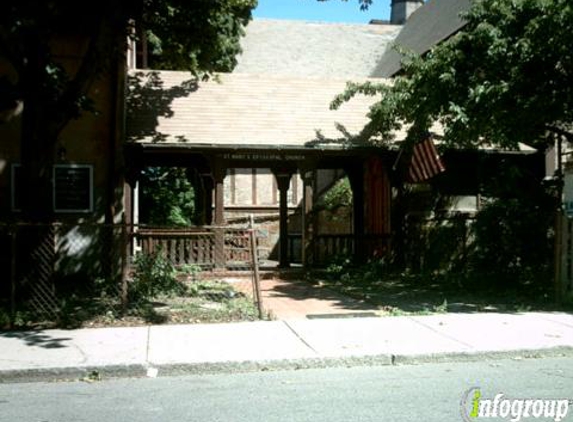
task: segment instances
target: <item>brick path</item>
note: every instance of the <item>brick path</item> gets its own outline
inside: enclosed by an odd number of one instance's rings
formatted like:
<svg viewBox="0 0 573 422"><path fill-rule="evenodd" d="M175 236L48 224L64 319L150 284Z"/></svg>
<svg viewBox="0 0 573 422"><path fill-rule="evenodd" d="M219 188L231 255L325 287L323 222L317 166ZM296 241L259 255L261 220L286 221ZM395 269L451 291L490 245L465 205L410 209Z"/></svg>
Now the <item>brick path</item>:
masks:
<svg viewBox="0 0 573 422"><path fill-rule="evenodd" d="M340 294L331 290L300 281L273 279L263 279L261 283L261 293L264 308L276 319L284 319L343 316L366 316L372 314L378 310L375 306Z"/></svg>

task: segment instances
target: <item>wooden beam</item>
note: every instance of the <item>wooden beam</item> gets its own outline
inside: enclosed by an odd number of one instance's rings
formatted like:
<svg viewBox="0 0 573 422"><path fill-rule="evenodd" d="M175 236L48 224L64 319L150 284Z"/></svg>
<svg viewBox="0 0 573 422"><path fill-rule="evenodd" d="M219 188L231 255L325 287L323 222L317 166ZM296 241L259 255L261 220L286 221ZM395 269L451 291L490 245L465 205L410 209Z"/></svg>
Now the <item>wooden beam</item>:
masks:
<svg viewBox="0 0 573 422"><path fill-rule="evenodd" d="M345 169L346 170L351 186L353 197L353 222L354 244L354 255L356 262L361 262L365 261L365 250L364 246L365 230L365 211L364 202L365 198L364 189L364 167L363 163L357 163L352 166Z"/></svg>
<svg viewBox="0 0 573 422"><path fill-rule="evenodd" d="M302 237L302 259L303 267L307 268L313 265L313 245L315 234L315 219L313 213L313 202L315 175L315 170L310 170L304 169L301 174L303 181L303 195L302 218L302 224L303 228Z"/></svg>
<svg viewBox="0 0 573 422"><path fill-rule="evenodd" d="M293 170L272 170L275 177L279 191L279 267L285 268L290 266L290 260L288 254L288 191L290 186L290 182L293 174Z"/></svg>

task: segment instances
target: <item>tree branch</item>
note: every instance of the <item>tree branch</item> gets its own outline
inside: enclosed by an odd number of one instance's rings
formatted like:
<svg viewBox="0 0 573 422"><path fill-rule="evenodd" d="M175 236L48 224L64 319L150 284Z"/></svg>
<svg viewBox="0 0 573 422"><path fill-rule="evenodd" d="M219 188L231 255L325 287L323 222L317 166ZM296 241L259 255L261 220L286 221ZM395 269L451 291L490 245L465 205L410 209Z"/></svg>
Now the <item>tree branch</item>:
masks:
<svg viewBox="0 0 573 422"><path fill-rule="evenodd" d="M80 110L77 103L80 98L88 93L90 88L93 83L102 72L113 60L113 55L111 52L116 47L112 45L113 36L113 32L110 27L110 23L105 16L101 15L99 24L95 25L95 29L89 38L89 44L86 52L81 60L81 64L62 95L55 109L57 112L53 121L55 130L59 133L67 124ZM105 51L110 55L106 57L101 53Z"/></svg>
<svg viewBox="0 0 573 422"><path fill-rule="evenodd" d="M549 131L564 137L568 142L573 143L573 133L559 127L551 125L547 125L546 128Z"/></svg>

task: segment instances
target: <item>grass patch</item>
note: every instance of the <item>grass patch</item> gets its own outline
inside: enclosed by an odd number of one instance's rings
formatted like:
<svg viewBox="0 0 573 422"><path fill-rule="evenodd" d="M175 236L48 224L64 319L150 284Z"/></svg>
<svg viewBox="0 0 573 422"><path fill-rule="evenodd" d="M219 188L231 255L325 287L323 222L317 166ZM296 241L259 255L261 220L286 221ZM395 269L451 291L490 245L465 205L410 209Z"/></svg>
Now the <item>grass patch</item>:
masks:
<svg viewBox="0 0 573 422"><path fill-rule="evenodd" d="M355 267L345 262L335 262L325 272L312 274L309 281L357 299L364 300L379 307L382 315L394 316L403 315L421 315L457 312L509 312L544 311L572 311L573 307L567 304L558 306L553 302L552 286L550 280L543 282L520 277L519 281L497 278L489 273L481 275L474 273L469 275L440 272L424 273L393 272L382 262L373 262L360 267Z"/></svg>

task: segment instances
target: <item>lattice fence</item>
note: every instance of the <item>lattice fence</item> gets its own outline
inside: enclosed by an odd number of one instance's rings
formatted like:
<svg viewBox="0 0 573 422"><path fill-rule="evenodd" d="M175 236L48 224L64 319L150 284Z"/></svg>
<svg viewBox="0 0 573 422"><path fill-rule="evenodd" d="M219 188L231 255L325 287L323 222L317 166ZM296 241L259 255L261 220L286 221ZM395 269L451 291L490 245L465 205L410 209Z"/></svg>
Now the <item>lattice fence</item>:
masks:
<svg viewBox="0 0 573 422"><path fill-rule="evenodd" d="M0 242L6 252L2 257L0 284L0 328L11 326L29 326L37 324L67 326L92 326L152 323L182 323L212 321L228 321L259 318L263 313L258 292L256 236L254 230L224 228L178 229L139 227L120 225L69 225L61 224L39 225L12 224L0 226Z"/></svg>

